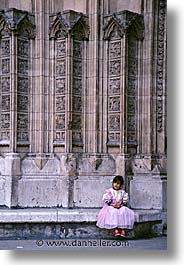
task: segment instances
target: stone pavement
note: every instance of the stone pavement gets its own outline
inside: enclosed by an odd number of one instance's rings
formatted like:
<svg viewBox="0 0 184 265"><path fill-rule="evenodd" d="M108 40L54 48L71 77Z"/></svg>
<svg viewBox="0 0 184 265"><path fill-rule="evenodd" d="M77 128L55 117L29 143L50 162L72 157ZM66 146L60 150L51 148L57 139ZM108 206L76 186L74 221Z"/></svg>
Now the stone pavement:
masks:
<svg viewBox="0 0 184 265"><path fill-rule="evenodd" d="M0 240L0 249L3 250L41 250L64 251L81 251L85 249L90 251L105 250L109 251L114 250L120 251L133 250L167 250L167 237L158 237L147 239L129 240L123 239L125 240L113 240L91 239L87 239L53 240Z"/></svg>

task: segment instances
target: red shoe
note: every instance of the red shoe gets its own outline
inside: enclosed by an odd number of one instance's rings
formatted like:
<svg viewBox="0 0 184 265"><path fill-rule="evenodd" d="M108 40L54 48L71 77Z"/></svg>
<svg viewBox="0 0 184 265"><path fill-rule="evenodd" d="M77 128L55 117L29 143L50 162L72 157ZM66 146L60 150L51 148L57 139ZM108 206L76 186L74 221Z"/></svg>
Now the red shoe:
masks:
<svg viewBox="0 0 184 265"><path fill-rule="evenodd" d="M115 229L114 231L114 235L115 237L120 235L119 231L117 230L119 229Z"/></svg>
<svg viewBox="0 0 184 265"><path fill-rule="evenodd" d="M121 238L122 237L125 237L125 232L123 228L120 233Z"/></svg>

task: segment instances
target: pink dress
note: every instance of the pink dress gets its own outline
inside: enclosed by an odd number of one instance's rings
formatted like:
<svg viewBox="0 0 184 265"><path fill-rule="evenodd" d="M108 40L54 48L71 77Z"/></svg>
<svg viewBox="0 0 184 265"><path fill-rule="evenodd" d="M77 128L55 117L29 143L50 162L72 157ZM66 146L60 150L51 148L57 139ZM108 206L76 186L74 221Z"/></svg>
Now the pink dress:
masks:
<svg viewBox="0 0 184 265"><path fill-rule="evenodd" d="M135 219L135 215L133 211L127 207L125 206L128 202L128 193L126 193L123 189L117 190L111 188L106 190L103 196L103 200L105 204L99 213L96 225L101 228L112 229L118 227L118 228L127 229L132 229L134 225ZM111 206L111 204L116 202L120 202L122 206L118 209Z"/></svg>

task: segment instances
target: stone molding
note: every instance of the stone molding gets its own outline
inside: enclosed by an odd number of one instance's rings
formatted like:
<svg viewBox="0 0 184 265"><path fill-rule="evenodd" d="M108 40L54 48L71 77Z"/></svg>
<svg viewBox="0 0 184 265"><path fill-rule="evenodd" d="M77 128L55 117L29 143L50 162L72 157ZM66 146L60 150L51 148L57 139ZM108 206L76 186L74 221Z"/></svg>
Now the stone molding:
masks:
<svg viewBox="0 0 184 265"><path fill-rule="evenodd" d="M138 155L134 155L131 161L132 171L134 175L134 179L136 177L144 176L147 177L156 177L161 178L161 177L166 175L166 168L164 162L164 158L166 161L166 157L158 156L160 155L136 154Z"/></svg>
<svg viewBox="0 0 184 265"><path fill-rule="evenodd" d="M166 1L161 0L160 2L159 0L158 23L158 39L157 58L157 74L156 81L157 101L157 130L158 132L162 132L164 127L163 125L164 121L163 117L165 113L164 112L164 91L165 67L164 69L165 63L165 42L166 42L165 38L165 34L166 34L164 29L167 27L165 27L166 19Z"/></svg>

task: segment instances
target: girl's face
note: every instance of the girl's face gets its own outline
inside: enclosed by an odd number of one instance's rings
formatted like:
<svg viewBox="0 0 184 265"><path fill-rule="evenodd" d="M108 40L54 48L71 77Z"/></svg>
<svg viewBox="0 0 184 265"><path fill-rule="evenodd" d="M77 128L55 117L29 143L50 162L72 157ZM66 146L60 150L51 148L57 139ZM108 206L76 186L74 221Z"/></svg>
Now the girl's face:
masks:
<svg viewBox="0 0 184 265"><path fill-rule="evenodd" d="M116 183L115 181L112 185L115 190L119 190L121 188L121 184L118 180Z"/></svg>

